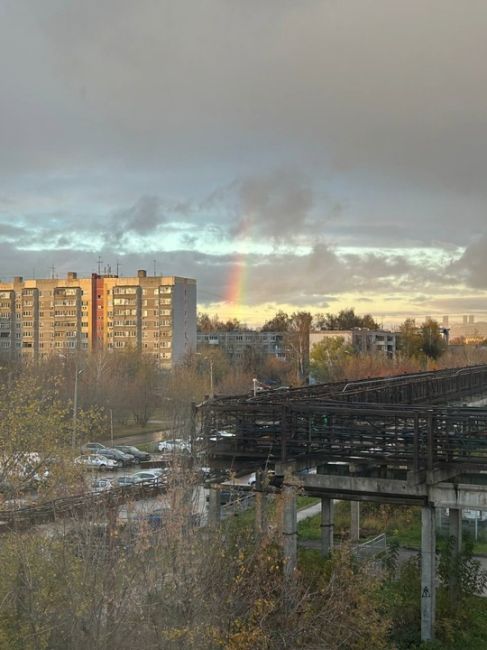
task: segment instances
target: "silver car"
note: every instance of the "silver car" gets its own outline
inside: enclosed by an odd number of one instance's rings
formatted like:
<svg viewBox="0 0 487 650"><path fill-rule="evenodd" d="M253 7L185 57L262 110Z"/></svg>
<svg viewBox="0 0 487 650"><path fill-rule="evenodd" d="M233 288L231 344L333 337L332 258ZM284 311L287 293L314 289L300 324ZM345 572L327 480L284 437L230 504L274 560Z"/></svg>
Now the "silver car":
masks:
<svg viewBox="0 0 487 650"><path fill-rule="evenodd" d="M85 467L90 469L109 470L113 470L117 468L118 464L115 460L111 459L99 454L88 454L77 457L74 462Z"/></svg>

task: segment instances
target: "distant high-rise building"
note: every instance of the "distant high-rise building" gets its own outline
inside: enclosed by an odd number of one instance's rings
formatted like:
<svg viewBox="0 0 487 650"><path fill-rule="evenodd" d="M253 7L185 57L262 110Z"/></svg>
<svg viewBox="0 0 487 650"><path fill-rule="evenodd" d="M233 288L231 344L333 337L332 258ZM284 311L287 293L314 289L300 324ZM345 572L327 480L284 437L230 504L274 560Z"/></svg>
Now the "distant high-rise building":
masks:
<svg viewBox="0 0 487 650"><path fill-rule="evenodd" d="M449 317L448 315L444 315L442 319L442 323L443 327L448 327L449 323Z"/></svg>
<svg viewBox="0 0 487 650"><path fill-rule="evenodd" d="M475 316L473 315L469 315L468 319L468 323L470 324L474 324L475 322Z"/></svg>
<svg viewBox="0 0 487 650"><path fill-rule="evenodd" d="M469 316L465 315L463 317L463 323L464 325L468 324L468 317Z"/></svg>
<svg viewBox="0 0 487 650"><path fill-rule="evenodd" d="M0 283L0 355L14 359L23 357L35 359L54 353L81 351L133 349L153 356L161 366L170 367L182 359L187 352L196 349L196 280L174 276L147 276L146 271L140 270L135 277L93 274L88 278L78 278L77 273L71 272L63 279L25 279L16 276L11 283Z"/></svg>

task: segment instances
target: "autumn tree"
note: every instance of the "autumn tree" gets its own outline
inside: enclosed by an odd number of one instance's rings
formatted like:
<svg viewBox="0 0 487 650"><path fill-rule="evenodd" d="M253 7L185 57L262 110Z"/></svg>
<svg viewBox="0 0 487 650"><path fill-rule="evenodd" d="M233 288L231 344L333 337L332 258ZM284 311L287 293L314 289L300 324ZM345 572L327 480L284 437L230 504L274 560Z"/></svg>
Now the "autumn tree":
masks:
<svg viewBox="0 0 487 650"><path fill-rule="evenodd" d="M399 334L400 332L399 342L400 350L406 357L412 357L437 360L446 350L447 346L442 334L441 328L437 321L429 318L422 325L418 327L413 319L406 319L400 327Z"/></svg>
<svg viewBox="0 0 487 650"><path fill-rule="evenodd" d="M266 331L287 332L289 328L292 318L285 311L279 310L270 320L266 321L262 327L262 331Z"/></svg>
<svg viewBox="0 0 487 650"><path fill-rule="evenodd" d="M325 338L313 345L310 354L310 368L312 377L319 382L335 381L343 376L343 369L348 356L353 354L353 350L352 346L346 343L344 338L340 336L334 336Z"/></svg>
<svg viewBox="0 0 487 650"><path fill-rule="evenodd" d="M206 313L200 312L197 316L197 328L200 333L208 333L214 331L233 331L243 329L247 328L236 318L230 318L225 321L220 320L218 313L211 317Z"/></svg>
<svg viewBox="0 0 487 650"><path fill-rule="evenodd" d="M429 318L422 324L420 332L421 338L421 351L429 358L435 360L439 358L446 350L447 346L442 333L442 329L436 320Z"/></svg>
<svg viewBox="0 0 487 650"><path fill-rule="evenodd" d="M374 330L380 329L380 326L369 313L362 316L356 315L354 308L342 309L338 314L326 313L328 314L316 314L314 318L313 325L316 329L331 330L349 330L355 328L364 328Z"/></svg>
<svg viewBox="0 0 487 650"><path fill-rule="evenodd" d="M308 312L296 312L291 315L287 333L284 340L287 349L286 352L290 359L295 369L295 377L298 384L302 384L308 381L309 369L309 336L312 320L312 315Z"/></svg>

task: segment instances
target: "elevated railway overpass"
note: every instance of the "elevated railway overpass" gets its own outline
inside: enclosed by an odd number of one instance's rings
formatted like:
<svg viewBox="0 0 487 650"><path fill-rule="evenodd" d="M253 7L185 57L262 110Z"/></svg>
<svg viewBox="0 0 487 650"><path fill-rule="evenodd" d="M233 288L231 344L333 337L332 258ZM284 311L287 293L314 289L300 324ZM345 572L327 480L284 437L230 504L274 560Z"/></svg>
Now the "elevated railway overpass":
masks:
<svg viewBox="0 0 487 650"><path fill-rule="evenodd" d="M451 532L459 552L461 545L461 509L487 509L487 409L447 405L474 395L487 394L487 366L482 365L431 372L326 384L207 401L197 408L196 419L211 465L257 472L257 516L261 516L265 501L266 482L261 479L263 470L272 466L283 496L282 539L286 572L290 577L296 568L297 546L296 495L298 490L322 498L322 552L329 553L333 543L333 499L352 500L352 537L358 537L359 502L365 500L385 503L414 504L422 507L422 545L421 632L423 640L433 639L434 634L436 570L435 561L435 509L449 507ZM215 509L219 501L216 496L209 500ZM215 521L218 515L210 515L210 520ZM317 473L302 472L313 468Z"/></svg>

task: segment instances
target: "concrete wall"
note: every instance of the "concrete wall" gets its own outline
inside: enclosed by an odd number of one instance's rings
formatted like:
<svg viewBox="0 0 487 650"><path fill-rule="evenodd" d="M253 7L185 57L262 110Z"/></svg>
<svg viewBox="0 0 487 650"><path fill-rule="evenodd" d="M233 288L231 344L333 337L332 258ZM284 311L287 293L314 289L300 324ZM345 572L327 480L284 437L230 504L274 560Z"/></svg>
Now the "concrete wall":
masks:
<svg viewBox="0 0 487 650"><path fill-rule="evenodd" d="M196 339L197 321L196 304L197 298L196 283L191 280L186 281L182 278L175 278L175 282L172 295L173 325L172 354L172 364L176 364L181 362L186 354L196 351Z"/></svg>

